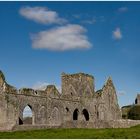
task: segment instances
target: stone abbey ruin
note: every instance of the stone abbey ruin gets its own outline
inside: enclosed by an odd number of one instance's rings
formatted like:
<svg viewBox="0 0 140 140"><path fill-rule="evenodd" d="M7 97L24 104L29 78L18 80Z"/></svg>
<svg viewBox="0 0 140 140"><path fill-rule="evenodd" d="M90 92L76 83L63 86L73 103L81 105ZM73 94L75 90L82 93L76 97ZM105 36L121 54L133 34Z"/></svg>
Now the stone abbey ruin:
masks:
<svg viewBox="0 0 140 140"><path fill-rule="evenodd" d="M12 86L7 83L5 79L4 75L0 70L0 131L15 130L35 129L48 128L110 128L129 127L138 124L140 124L140 120L123 120L121 117L121 110L119 107L116 92L112 79L110 78L106 81L101 90L95 91L94 86L94 77L90 75L82 73L72 74L68 74L62 73L61 77L62 87L62 92L60 93L54 85L48 85L45 90L35 90L27 88L20 89L18 90ZM26 106L29 106L32 111L32 115L31 124L24 124L23 115L23 111Z"/></svg>

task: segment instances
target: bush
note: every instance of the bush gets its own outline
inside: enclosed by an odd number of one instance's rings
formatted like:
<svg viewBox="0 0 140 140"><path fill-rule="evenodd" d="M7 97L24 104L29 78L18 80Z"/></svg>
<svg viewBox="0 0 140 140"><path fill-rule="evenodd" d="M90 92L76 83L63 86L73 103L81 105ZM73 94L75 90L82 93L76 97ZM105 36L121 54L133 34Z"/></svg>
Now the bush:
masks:
<svg viewBox="0 0 140 140"><path fill-rule="evenodd" d="M132 106L128 114L128 119L139 120L140 120L140 105L134 105L136 106Z"/></svg>

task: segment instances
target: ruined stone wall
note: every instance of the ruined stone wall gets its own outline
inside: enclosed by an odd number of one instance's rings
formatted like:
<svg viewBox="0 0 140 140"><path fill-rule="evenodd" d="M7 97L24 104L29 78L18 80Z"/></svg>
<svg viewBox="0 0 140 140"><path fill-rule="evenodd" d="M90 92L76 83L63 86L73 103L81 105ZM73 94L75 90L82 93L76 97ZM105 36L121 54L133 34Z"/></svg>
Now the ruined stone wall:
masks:
<svg viewBox="0 0 140 140"><path fill-rule="evenodd" d="M108 79L103 87L98 94L99 95L98 102L99 118L102 120L107 120L105 121L114 120L121 119L121 111L118 104L118 100L117 98L116 91L111 78L108 78Z"/></svg>
<svg viewBox="0 0 140 140"><path fill-rule="evenodd" d="M16 110L14 110L14 105L16 104L13 99L14 99L14 96L10 96L10 93L15 92L16 92L16 89L8 84L7 83L5 80L5 78L2 72L0 70L0 131L1 129L8 130L6 129L11 129L11 127L14 123L15 125L15 118ZM12 100L12 102L9 101ZM16 97L15 99L17 100ZM7 94L6 92L7 90Z"/></svg>
<svg viewBox="0 0 140 140"><path fill-rule="evenodd" d="M63 109L61 100L56 99L52 99L46 95L41 95L41 93L40 91L36 91L29 89L24 89L17 91L17 93L10 93L4 92L3 99L4 101L1 100L1 103L3 103L3 106L1 106L1 110L4 110L2 112L0 120L1 120L0 126L1 124L1 123L11 128L16 125L19 125L23 123L23 111L27 105L28 106L31 108L32 112L32 125L36 125L38 124L40 125L45 124L49 126L50 125L61 125L63 117L62 112L63 112L62 109ZM45 92L42 93L45 94ZM2 118L3 116L3 120Z"/></svg>
<svg viewBox="0 0 140 140"><path fill-rule="evenodd" d="M120 119L121 115L120 108L119 110L118 102L115 89L112 81L110 77L101 90L95 92L94 87L94 77L90 75L82 73L74 74L62 74L62 93L59 92L54 85L48 85L44 91L25 88L18 90L6 83L4 76L1 71L0 80L0 121L1 130L3 125L7 128L2 129L11 129L16 126L22 125L23 121L23 111L26 106L30 107L32 111L32 125L37 126L44 126L48 128L53 127L84 128L98 128L104 126L108 127L108 121Z"/></svg>

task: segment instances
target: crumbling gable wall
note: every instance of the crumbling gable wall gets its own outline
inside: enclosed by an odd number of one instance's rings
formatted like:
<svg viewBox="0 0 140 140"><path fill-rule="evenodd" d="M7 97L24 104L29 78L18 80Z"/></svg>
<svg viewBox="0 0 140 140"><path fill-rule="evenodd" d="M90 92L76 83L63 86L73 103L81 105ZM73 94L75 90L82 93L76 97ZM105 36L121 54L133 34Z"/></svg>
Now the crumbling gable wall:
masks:
<svg viewBox="0 0 140 140"><path fill-rule="evenodd" d="M121 119L121 111L118 104L118 101L115 88L112 80L110 76L108 79L101 90L99 91L98 96L99 94L98 102L99 118L102 120L107 120L105 121L114 120Z"/></svg>

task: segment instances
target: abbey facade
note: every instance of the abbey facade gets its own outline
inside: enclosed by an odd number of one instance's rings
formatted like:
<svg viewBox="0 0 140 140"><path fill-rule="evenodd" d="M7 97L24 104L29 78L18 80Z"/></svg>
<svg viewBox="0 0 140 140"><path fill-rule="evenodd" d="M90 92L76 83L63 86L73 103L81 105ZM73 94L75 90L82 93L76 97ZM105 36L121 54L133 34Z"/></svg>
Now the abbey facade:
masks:
<svg viewBox="0 0 140 140"><path fill-rule="evenodd" d="M11 130L25 128L51 128L55 127L60 128L102 128L117 127L121 127L122 122L118 124L117 120L121 120L121 111L119 107L117 98L116 91L111 78L106 81L101 90L95 91L94 82L94 77L90 75L82 73L72 74L68 74L62 73L61 78L62 85L62 89L61 94L54 85L48 85L45 90L35 90L27 88L20 89L18 90L12 86L7 83L5 79L4 75L0 70L0 130ZM23 115L23 111L26 106L29 106L32 111L32 119L30 125L24 124Z"/></svg>

